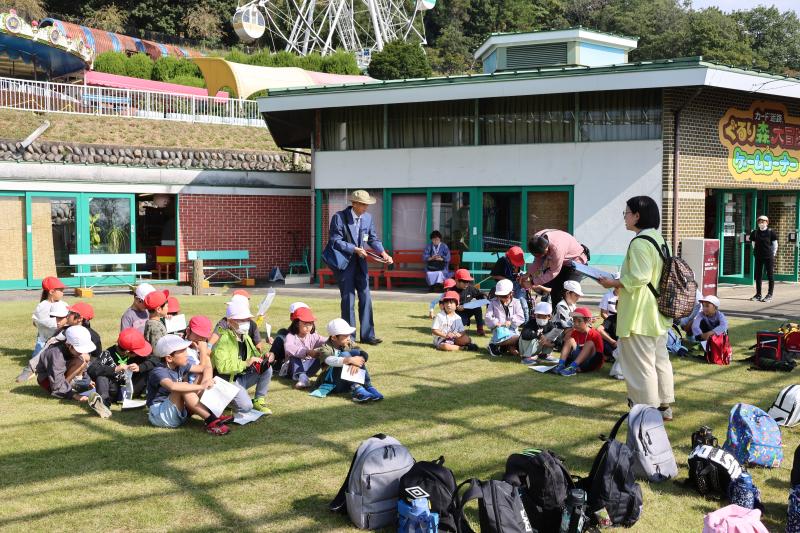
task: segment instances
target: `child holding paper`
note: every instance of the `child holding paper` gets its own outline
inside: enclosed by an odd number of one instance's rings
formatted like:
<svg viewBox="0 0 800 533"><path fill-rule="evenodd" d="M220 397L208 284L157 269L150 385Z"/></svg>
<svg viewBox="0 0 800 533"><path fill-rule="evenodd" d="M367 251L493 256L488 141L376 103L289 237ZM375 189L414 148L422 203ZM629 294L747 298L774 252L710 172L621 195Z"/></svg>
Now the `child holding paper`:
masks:
<svg viewBox="0 0 800 533"><path fill-rule="evenodd" d="M464 305L476 300L481 300L486 299L486 295L473 284L474 279L467 269L458 269L455 274L456 290L459 294L460 300L459 306L457 306L456 311L461 318L462 322L467 329L470 325L473 317L475 319L477 331L476 335L481 336L485 336L483 312L482 307L477 307L469 309L464 307Z"/></svg>
<svg viewBox="0 0 800 533"><path fill-rule="evenodd" d="M350 326L344 319L338 318L331 321L327 326L329 337L325 343L320 349L320 358L325 361L317 383L317 388L309 395L322 398L330 394L340 393L350 391L354 402L381 401L384 397L372 384L366 365L368 354L352 343L351 335L355 332L355 328ZM364 369L364 381L363 385L347 379L348 375L355 375L359 369Z"/></svg>
<svg viewBox="0 0 800 533"><path fill-rule="evenodd" d="M117 344L103 351L99 357L91 361L87 371L90 377L95 383L96 391L105 407L110 408L111 404L121 399L121 391L126 385L126 371L133 373L139 373L140 367L135 361L141 358L147 358L152 352L152 347L138 330L134 328L128 328L121 331L117 340ZM111 411L107 409L100 415L104 418L111 417Z"/></svg>
<svg viewBox="0 0 800 533"><path fill-rule="evenodd" d="M546 358L556 347L555 341L560 331L551 323L552 311L552 305L548 302L539 302L534 308L534 317L523 326L519 341L519 349L522 363L528 365L536 363L538 357Z"/></svg>
<svg viewBox="0 0 800 533"><path fill-rule="evenodd" d="M204 420L206 432L218 436L227 434L230 430L226 423L233 419L228 416L218 417L205 408L200 402L200 394L213 386L210 367L203 367L188 364L187 349L191 343L175 335L164 335L157 344L154 352L163 362L150 373L148 381L147 406L149 407L148 420L153 426L167 428L177 428L186 422L191 414L196 414ZM201 384L188 383L189 373L203 373Z"/></svg>
<svg viewBox="0 0 800 533"><path fill-rule="evenodd" d="M494 292L495 297L491 299L487 308L486 318L486 325L493 330L492 339L488 346L490 356L500 356L506 350L515 355L520 355L517 348L519 337L518 328L525 322L524 315L520 301L513 297L513 282L508 279L502 279L496 283Z"/></svg>
<svg viewBox="0 0 800 533"><path fill-rule="evenodd" d="M315 375L320 368L320 349L328 340L316 333L314 323L316 319L309 307L297 309L284 344L284 351L289 360L289 368L288 373L295 382L295 389L307 389L310 385L309 376Z"/></svg>

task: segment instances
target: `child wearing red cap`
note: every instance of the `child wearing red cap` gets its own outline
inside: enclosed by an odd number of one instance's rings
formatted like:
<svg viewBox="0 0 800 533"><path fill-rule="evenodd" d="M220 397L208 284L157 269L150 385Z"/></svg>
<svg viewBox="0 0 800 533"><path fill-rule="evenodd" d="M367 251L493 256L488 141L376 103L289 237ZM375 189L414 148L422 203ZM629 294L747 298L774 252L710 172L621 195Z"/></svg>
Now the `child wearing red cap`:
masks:
<svg viewBox="0 0 800 533"><path fill-rule="evenodd" d="M466 329L471 325L471 318L475 319L478 336L485 336L483 313L482 307L478 307L473 309L465 309L463 305L474 300L486 299L487 296L473 284L474 279L467 269L458 269L455 273L455 286L460 298L459 304L455 310L460 317Z"/></svg>
<svg viewBox="0 0 800 533"><path fill-rule="evenodd" d="M192 343L187 349L187 356L191 364L206 367L211 366L210 351L208 340L212 333L212 325L210 319L204 316L195 316L191 318L185 331L185 339ZM192 384L195 380L197 375L192 374L189 379Z"/></svg>
<svg viewBox="0 0 800 533"><path fill-rule="evenodd" d="M578 307L571 313L572 323L572 334L564 341L559 362L554 371L564 377L574 376L577 372L587 372L599 369L604 364L603 353L604 349L602 336L592 327L593 320L591 311L585 307Z"/></svg>
<svg viewBox="0 0 800 533"><path fill-rule="evenodd" d="M149 313L149 318L145 324L143 334L148 343L154 346L157 344L158 340L167 334L166 326L164 320L168 313L168 305L169 291L165 290L161 291L156 290L151 292L144 297L144 304Z"/></svg>
<svg viewBox="0 0 800 533"><path fill-rule="evenodd" d="M50 311L54 303L62 300L64 285L57 277L45 277L42 281L42 291L39 304L36 307L33 313L32 318L33 325L37 328L37 336L34 347L31 354L29 362L16 379L17 383L22 383L33 377L35 368L38 361L33 359L43 350L47 341L56 334L58 327L56 323L56 319L52 317Z"/></svg>
<svg viewBox="0 0 800 533"><path fill-rule="evenodd" d="M430 303L429 308L429 318L433 319L436 313L435 310L440 303L442 295L443 294L454 289L456 282L455 280L451 278L444 281L442 285L443 289L442 294L438 294Z"/></svg>
<svg viewBox="0 0 800 533"><path fill-rule="evenodd" d="M112 403L123 400L123 392L126 386L126 371L142 375L140 365L136 362L148 358L152 352L152 347L138 330L134 328L128 328L121 331L117 339L117 343L101 353L99 357L93 359L88 368L88 373L94 382L96 391L105 407L98 411L101 417L106 418L111 416L110 407ZM135 396L135 388L132 393L128 390L128 400ZM143 393L146 383L146 377L139 391Z"/></svg>
<svg viewBox="0 0 800 533"><path fill-rule="evenodd" d="M506 254L498 259L490 272L490 276L494 279L498 281L505 279L510 280L513 284L513 297L519 300L523 313L524 322L527 322L529 318L529 307L522 288L519 282L520 273L525 264L525 254L521 247L517 246L512 246L507 250Z"/></svg>
<svg viewBox="0 0 800 533"><path fill-rule="evenodd" d="M471 338L466 334L465 329L460 317L456 312L456 308L459 303L459 296L457 292L453 291L448 291L441 297L440 304L441 311L435 317L432 325L433 343L437 349L445 351L456 351L460 350L475 351L479 348L471 342Z"/></svg>
<svg viewBox="0 0 800 533"><path fill-rule="evenodd" d="M96 346L96 350L89 355L93 358L99 357L102 352L102 345L101 338L98 332L91 327L91 321L94 317L94 311L91 305L85 302L79 302L69 307L70 315L68 318L69 325L81 325L89 331L92 341Z"/></svg>
<svg viewBox="0 0 800 533"><path fill-rule="evenodd" d="M323 353L321 349L328 339L316 333L315 324L316 318L309 307L302 307L295 311L293 320L285 340L284 349L289 362L288 373L295 382L295 389L305 389L311 386L309 376L314 376L320 368L321 364L319 357Z"/></svg>

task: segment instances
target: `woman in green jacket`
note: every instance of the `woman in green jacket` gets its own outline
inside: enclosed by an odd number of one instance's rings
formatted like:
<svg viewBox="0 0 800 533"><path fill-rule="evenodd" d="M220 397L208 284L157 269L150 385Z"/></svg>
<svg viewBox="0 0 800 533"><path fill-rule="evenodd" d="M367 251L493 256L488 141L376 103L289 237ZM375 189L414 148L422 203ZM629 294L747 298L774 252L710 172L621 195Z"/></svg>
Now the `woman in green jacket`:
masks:
<svg viewBox="0 0 800 533"><path fill-rule="evenodd" d="M672 321L659 312L656 299L647 284L658 287L663 267L663 261L656 247L646 239L634 238L630 244L620 272L620 279L601 278L598 282L606 288L619 288L617 328L619 339L619 362L626 381L629 403L650 405L661 409L664 420L673 420L670 406L674 401L673 372L666 347L667 333ZM666 243L658 230L660 223L659 207L654 200L646 195L629 198L623 213L626 229L635 232L637 237L647 236L655 240L660 247L665 247Z"/></svg>

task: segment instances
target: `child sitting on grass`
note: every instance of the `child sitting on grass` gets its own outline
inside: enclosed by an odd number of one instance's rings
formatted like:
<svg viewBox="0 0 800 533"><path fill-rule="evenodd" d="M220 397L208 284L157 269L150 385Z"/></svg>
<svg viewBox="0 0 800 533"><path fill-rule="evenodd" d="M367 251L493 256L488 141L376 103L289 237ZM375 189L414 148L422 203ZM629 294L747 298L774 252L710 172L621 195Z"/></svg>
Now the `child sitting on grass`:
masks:
<svg viewBox="0 0 800 533"><path fill-rule="evenodd" d="M457 282L451 278L445 280L442 285L443 289L441 294L437 295L430 303L429 308L429 318L432 319L436 316L436 309L439 305L441 301L442 295L447 292L453 290Z"/></svg>
<svg viewBox="0 0 800 533"><path fill-rule="evenodd" d="M295 389L307 389L310 385L309 376L315 376L321 365L319 357L321 353L321 348L327 340L316 332L314 323L316 319L309 307L297 309L284 344L284 351L289 360L289 366L288 373L295 382Z"/></svg>
<svg viewBox="0 0 800 533"><path fill-rule="evenodd" d="M168 333L163 319L167 316L169 291L165 290L161 291L156 290L149 293L144 299L144 304L149 313L149 318L145 324L143 334L148 343L152 346L156 346L159 339Z"/></svg>
<svg viewBox="0 0 800 533"><path fill-rule="evenodd" d="M71 325L81 325L89 331L92 342L96 345L96 350L89 355L93 358L99 357L102 352L102 342L99 333L91 327L91 321L94 317L94 312L93 308L90 304L83 302L79 302L69 307L70 316L68 318Z"/></svg>
<svg viewBox="0 0 800 533"><path fill-rule="evenodd" d="M32 321L37 330L37 337L28 364L16 378L16 382L22 383L34 376L36 367L39 359L34 359L44 348L47 341L56 334L58 328L57 321L51 311L54 304L62 300L65 286L57 277L49 276L42 280L42 291L40 301L32 315Z"/></svg>
<svg viewBox="0 0 800 533"><path fill-rule="evenodd" d="M696 315L692 324L692 334L697 342L708 340L712 335L719 335L727 333L728 325L727 319L723 313L719 311L720 301L716 296L710 295L698 299L702 306L702 311Z"/></svg>
<svg viewBox="0 0 800 533"><path fill-rule="evenodd" d="M587 372L599 369L604 364L603 353L603 344L601 336L592 326L592 313L587 307L575 308L571 315L573 325L571 335L565 341L561 351L561 357L554 371L562 376L573 376L578 372Z"/></svg>
<svg viewBox="0 0 800 533"><path fill-rule="evenodd" d="M572 280L568 280L563 283L564 293L564 299L557 303L553 320L555 326L565 330L572 327L572 314L575 310L580 299L584 295L581 286L579 282Z"/></svg>
<svg viewBox="0 0 800 533"><path fill-rule="evenodd" d="M167 428L177 428L186 422L190 415L195 414L204 419L206 431L213 435L219 436L227 434L230 430L226 424L233 419L229 416L217 417L200 403L200 397L204 391L212 387L214 382L211 376L211 368L188 364L187 349L191 343L175 335L164 335L155 347L155 355L163 362L151 372L148 381L147 406L149 407L148 420L153 426ZM188 382L189 373L203 373L199 384L192 384Z"/></svg>
<svg viewBox="0 0 800 533"><path fill-rule="evenodd" d="M519 349L522 363L528 365L536 363L538 358L545 358L556 348L553 334L548 336L555 328L551 321L552 313L552 305L548 302L538 302L534 308L534 314L533 318L523 325L519 341Z"/></svg>
<svg viewBox="0 0 800 533"><path fill-rule="evenodd" d="M508 279L502 279L497 282L494 291L495 296L490 301L488 305L485 319L487 327L493 330L492 337L488 347L489 354L495 357L500 356L505 350L514 355L520 355L517 348L519 337L518 328L525 322L523 310L520 301L513 297L513 282Z"/></svg>
<svg viewBox="0 0 800 533"><path fill-rule="evenodd" d="M328 323L327 328L329 336L326 342L320 349L320 357L324 362L316 388L310 395L316 397L323 398L330 394L346 392L351 392L352 400L357 403L382 400L384 397L372 384L366 365L369 355L353 343L351 335L355 332L355 328L350 326L344 319L338 318ZM365 369L365 377L363 386L342 377L344 373L355 374L359 368ZM351 365L346 370L343 365Z"/></svg>
<svg viewBox="0 0 800 533"><path fill-rule="evenodd" d="M475 300L481 300L486 298L486 295L473 284L474 279L467 269L458 269L455 274L455 287L460 297L460 303L456 310L461 319L465 328L470 327L472 318L474 317L477 329L476 336L485 336L483 310L480 306L472 309L465 309L463 305Z"/></svg>
<svg viewBox="0 0 800 533"><path fill-rule="evenodd" d="M442 295L440 302L441 311L435 317L432 325L433 343L436 348L445 351L457 351L462 349L472 351L477 350L477 345L473 344L469 336L465 333L463 324L460 316L455 312L459 302L459 296L457 292L453 291L449 291Z"/></svg>
<svg viewBox="0 0 800 533"><path fill-rule="evenodd" d="M192 343L187 349L188 358L191 364L211 367L210 350L208 344L208 340L212 333L212 325L210 319L204 316L199 315L191 318L183 335L185 339ZM191 376L191 382L195 382L196 376Z"/></svg>
<svg viewBox="0 0 800 533"><path fill-rule="evenodd" d="M600 335L603 341L603 352L606 359L612 361L615 359L613 354L617 347L618 340L618 336L616 332L617 328L617 308L618 300L612 300L607 303L605 312L608 314L604 319L601 325L596 326L597 331ZM603 311L600 312L602 316Z"/></svg>
<svg viewBox="0 0 800 533"><path fill-rule="evenodd" d="M71 326L64 331L63 340L59 340L51 344L41 352L36 371L38 383L42 388L56 398L65 400L88 401L89 397L76 393L73 389L72 381L82 376L87 367L90 358L89 354L95 349L95 345L91 342L90 333L83 326Z"/></svg>

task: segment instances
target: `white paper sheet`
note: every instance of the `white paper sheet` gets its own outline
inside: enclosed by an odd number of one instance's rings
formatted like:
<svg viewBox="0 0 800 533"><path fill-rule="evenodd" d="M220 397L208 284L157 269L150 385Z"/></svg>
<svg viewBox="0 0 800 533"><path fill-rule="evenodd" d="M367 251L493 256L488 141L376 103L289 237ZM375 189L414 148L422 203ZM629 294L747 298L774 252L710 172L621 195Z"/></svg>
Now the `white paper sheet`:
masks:
<svg viewBox="0 0 800 533"><path fill-rule="evenodd" d="M215 375L214 379L215 385L211 388L204 391L201 397L200 402L205 406L216 416L220 416L224 410L240 390L237 386Z"/></svg>
<svg viewBox="0 0 800 533"><path fill-rule="evenodd" d="M260 304L257 312L255 316L265 316L272 303L277 292L273 289L269 289L266 295Z"/></svg>
<svg viewBox="0 0 800 533"><path fill-rule="evenodd" d="M544 373L552 371L558 365L530 365L532 366L528 366L528 368L537 372Z"/></svg>
<svg viewBox="0 0 800 533"><path fill-rule="evenodd" d="M259 418L265 414L255 409L251 409L250 411L244 412L235 412L234 415L233 422L239 425L244 425L248 423L253 422L259 419Z"/></svg>
<svg viewBox="0 0 800 533"><path fill-rule="evenodd" d="M168 333L173 333L185 330L187 326L186 318L184 314L181 314L173 316L169 316L165 318L165 325Z"/></svg>
<svg viewBox="0 0 800 533"><path fill-rule="evenodd" d="M575 270L587 276L596 280L602 278L613 279L614 275L594 267L573 261L572 264Z"/></svg>
<svg viewBox="0 0 800 533"><path fill-rule="evenodd" d="M464 304L463 303L463 308L466 309L475 309L483 306L488 305L489 301L488 299L480 299L478 300L473 300Z"/></svg>
<svg viewBox="0 0 800 533"><path fill-rule="evenodd" d="M146 405L146 400L138 400L124 399L122 403L122 410L126 410L142 408Z"/></svg>
<svg viewBox="0 0 800 533"><path fill-rule="evenodd" d="M363 368L355 367L357 370L355 374L351 374L352 365L343 365L342 371L341 375L342 379L363 385L365 382L366 372Z"/></svg>

